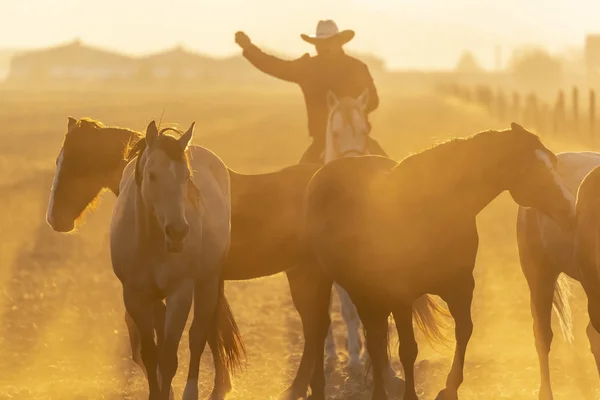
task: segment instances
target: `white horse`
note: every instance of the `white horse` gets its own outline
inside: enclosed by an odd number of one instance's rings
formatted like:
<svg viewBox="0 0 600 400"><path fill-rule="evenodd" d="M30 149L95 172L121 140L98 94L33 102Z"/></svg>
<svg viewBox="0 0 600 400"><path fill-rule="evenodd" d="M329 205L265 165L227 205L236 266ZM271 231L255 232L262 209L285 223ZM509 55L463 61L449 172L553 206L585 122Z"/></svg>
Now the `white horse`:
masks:
<svg viewBox="0 0 600 400"><path fill-rule="evenodd" d="M199 157L195 153L193 178L186 151L192 137L194 124L178 139L163 133L169 129L158 130L153 120L147 128L145 140L135 147L137 157L128 164L123 173L111 223L110 238L111 258L114 272L123 285L124 305L135 326L129 325L132 344L139 338L141 359L149 387L149 398L153 400L168 399L172 394L171 383L177 369L177 350L193 301L194 315L189 337L191 357L195 365L190 365L190 372L184 393L184 399L198 399L198 370L200 357L208 340L220 342L219 351L213 356L221 359L223 365L229 365L238 361L240 340L232 341L223 338L238 334L234 324L222 323L233 320L223 292L222 265L230 244L231 224L230 180L227 168L219 158L208 150ZM161 346L157 347L154 338L154 307L166 298L166 312L164 336ZM228 388L215 387L211 399L224 399Z"/></svg>
<svg viewBox="0 0 600 400"><path fill-rule="evenodd" d="M324 164L345 157L369 155L368 138L369 130L366 118L366 109L369 94L367 88L358 98L344 97L340 99L330 91L327 95L327 103L329 110L324 156L323 157ZM342 287L334 283L340 302L340 310L348 332L346 347L348 358L347 368L350 373L356 376L362 375L368 354L364 349L363 339L360 332L361 324L357 311L348 294ZM326 351L326 365L331 369L335 364L338 358L333 332L330 326L325 345ZM386 381L391 385L396 376L395 372L388 363L386 375Z"/></svg>
<svg viewBox="0 0 600 400"><path fill-rule="evenodd" d="M553 335L551 325L552 307L557 314L563 334L568 341L572 339L572 322L569 298L568 276L581 282L586 292L591 309L600 307L600 296L593 290L589 290L588 280L581 272L581 266L573 263L574 235L564 233L555 221L535 209L519 207L517 222L517 234L519 253L522 270L527 280L530 289L531 311L534 321L534 334L540 369L541 381L539 392L539 400L553 400L550 378L549 355ZM564 183L573 195L577 194L581 183L589 172L600 165L600 152L566 152L557 154L558 164L557 171ZM587 330L592 352L600 366L600 335L590 321ZM598 318L596 324L600 323Z"/></svg>

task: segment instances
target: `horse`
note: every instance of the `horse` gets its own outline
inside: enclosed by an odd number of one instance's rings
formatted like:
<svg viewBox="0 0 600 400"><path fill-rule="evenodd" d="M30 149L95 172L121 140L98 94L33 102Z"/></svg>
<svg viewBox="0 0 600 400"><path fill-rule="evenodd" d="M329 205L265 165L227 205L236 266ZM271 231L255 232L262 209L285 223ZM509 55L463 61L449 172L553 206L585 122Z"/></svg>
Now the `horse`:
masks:
<svg viewBox="0 0 600 400"><path fill-rule="evenodd" d="M373 366L373 399L387 399L383 378L383 369L387 355L387 317L392 311L400 341L399 356L405 371L405 400L418 400L414 385L414 365L418 352L411 319L411 303L422 294L437 294L445 301L455 322L456 344L454 358L445 387L438 395L437 399L457 399L462 380L466 350L473 328L470 310L475 282L473 273L478 245L476 215L502 192L508 190L514 201L523 206L536 208L550 216L568 231L574 228L574 199L556 172L556 156L544 146L538 136L513 123L509 130L480 132L468 138L454 139L408 157L397 163L385 157L367 156L338 159L322 167L312 178L307 188L303 234L307 258L315 258L323 270L347 291L356 307L365 329L366 344Z"/></svg>
<svg viewBox="0 0 600 400"><path fill-rule="evenodd" d="M127 158L132 159L124 170L110 226L110 246L113 271L123 285L123 301L128 314L135 323L136 332L130 331L130 336L138 335L141 347L141 356L148 383L150 400L168 399L172 394L171 383L177 369L177 350L193 301L194 305L193 321L189 331L191 358L199 360L207 341L215 342L220 350L215 354L225 366L232 367L239 363L239 335L224 294L224 282L221 276L222 264L230 244L231 215L229 174L223 162L213 153L207 150L194 160L195 172L193 177L186 150L192 138L194 124L178 139L164 132L171 131L181 132L173 128L158 129L153 120L148 126L145 137L133 146ZM159 349L154 339L154 304L166 299L165 333ZM198 382L187 381L195 388L186 388L184 398L197 387ZM224 398L222 393L213 392L212 399ZM236 341L223 339L237 335Z"/></svg>
<svg viewBox="0 0 600 400"><path fill-rule="evenodd" d="M576 202L577 234L567 234L549 217L532 208L519 207L516 224L517 230L517 241L521 267L529 287L531 310L534 322L534 334L540 369L541 379L539 393L539 400L549 400L553 398L550 379L549 356L553 334L551 325L552 309L556 312L563 335L568 342L573 339L571 311L569 304L569 278L575 279L581 282L588 297L590 322L586 331L597 363L600 361L600 317L592 317L600 305L597 293L599 282L594 272L596 268L594 258L582 257L587 255L582 250L593 250L596 238L593 229L597 229L597 218L595 210L595 183L599 172L595 172L600 163L600 152L567 152L557 154L558 164L557 172L572 194L577 194ZM576 243L580 249L579 261L573 262Z"/></svg>
<svg viewBox="0 0 600 400"><path fill-rule="evenodd" d="M321 166L316 164L300 164L263 174L245 174L229 169L231 188L231 245L222 271L224 280L246 280L273 275L282 272L286 273L294 306L301 317L305 341L301 360L293 383L281 394L280 399L290 400L305 396L310 386L314 398L324 398L323 342L326 333L321 337L320 328L323 323L329 324L328 312L317 314L314 309L328 308L332 281L313 265L303 263L299 231L302 221L302 210L305 189L311 177ZM123 161L123 154L130 143L137 143L143 134L129 129L107 126L93 119L68 117L67 128L62 147L58 154L54 180L50 194L46 220L55 231L68 232L83 224L85 212L92 212L102 192L109 191L119 197L119 183L127 161ZM215 365L215 388L227 393L232 388L229 372L224 365ZM432 309L429 302L415 306L415 316L421 328L426 330ZM156 335L159 346L163 336L161 322L165 314L164 304L158 301L155 306ZM188 382L197 382L199 364L197 360L190 359ZM132 340L131 344L133 361L142 366L139 352L139 341ZM205 149L191 144L188 149L193 164ZM130 329L134 324L125 312L125 321ZM209 341L213 354L219 350Z"/></svg>
<svg viewBox="0 0 600 400"><path fill-rule="evenodd" d="M334 160L344 157L361 156L370 154L367 139L369 132L365 112L369 97L368 88L358 98L344 97L339 99L333 92L329 91L326 97L329 112L326 132L325 149L323 156L323 163L326 164ZM351 375L358 376L363 368L367 363L365 359L367 352L363 352L363 344L360 332L361 324L355 307L346 291L335 282L334 287L338 294L341 314L348 332L346 346L348 357L347 368ZM325 363L331 370L338 359L331 325L325 343L326 354ZM386 386L390 387L397 377L389 362L385 374L387 381Z"/></svg>

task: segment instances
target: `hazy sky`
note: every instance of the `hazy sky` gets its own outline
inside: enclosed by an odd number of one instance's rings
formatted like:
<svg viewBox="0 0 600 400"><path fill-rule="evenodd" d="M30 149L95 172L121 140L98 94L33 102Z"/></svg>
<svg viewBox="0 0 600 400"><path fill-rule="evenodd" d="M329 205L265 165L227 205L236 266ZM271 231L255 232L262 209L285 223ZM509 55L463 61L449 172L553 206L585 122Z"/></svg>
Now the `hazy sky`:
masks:
<svg viewBox="0 0 600 400"><path fill-rule="evenodd" d="M299 38L300 32L313 32L318 19L333 18L341 28L353 28L357 36L348 47L353 50L373 52L381 56L393 67L410 67L444 68L453 66L463 49L471 50L486 67L494 65L494 46L502 46L504 61L513 47L521 45L542 45L554 51L583 46L585 33L600 33L600 0L313 0L293 1L289 0L0 0L0 48L29 48L51 45L80 37L86 43L138 54L166 48L180 43L192 49L218 55L228 55L238 51L232 40L235 30L245 30L256 44L293 55L299 55L313 49Z"/></svg>

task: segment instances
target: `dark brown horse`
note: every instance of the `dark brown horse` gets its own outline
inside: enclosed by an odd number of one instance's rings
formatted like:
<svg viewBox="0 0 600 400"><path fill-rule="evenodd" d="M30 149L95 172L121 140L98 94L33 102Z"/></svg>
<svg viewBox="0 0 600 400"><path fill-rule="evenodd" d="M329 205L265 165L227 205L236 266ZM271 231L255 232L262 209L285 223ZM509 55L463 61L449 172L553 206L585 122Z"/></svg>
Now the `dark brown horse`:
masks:
<svg viewBox="0 0 600 400"><path fill-rule="evenodd" d="M513 123L510 130L482 132L467 139L455 139L405 159L398 164L384 157L368 156L335 160L321 168L312 179L307 189L305 238L309 257L316 258L324 270L350 294L366 330L367 347L373 364L373 399L387 399L383 381L387 346L387 314L393 312L400 341L399 356L404 367L406 380L405 400L416 400L413 366L418 353L411 318L411 306L414 300L425 293L437 294L445 300L455 321L456 348L453 363L444 389L438 394L438 399L458 399L457 392L463 381L463 369L467 345L472 332L471 305L474 287L473 271L478 247L477 213L506 189L518 204L536 208L551 216L567 230L573 227L573 199L555 172L556 156L542 144L538 137Z"/></svg>
<svg viewBox="0 0 600 400"><path fill-rule="evenodd" d="M564 233L554 220L534 209L519 207L517 222L517 241L521 266L530 290L530 299L536 349L539 361L541 382L538 396L540 400L553 400L550 375L549 356L553 335L551 324L552 308L556 311L563 335L570 342L573 338L571 313L569 303L569 277L581 282L588 296L591 321L587 331L592 350L598 364L600 360L600 336L598 332L600 321L597 314L595 324L592 318L592 310L600 310L600 298L598 294L598 281L594 274L595 268L595 260L586 257L594 250L598 225L599 171L594 169L600 165L600 153L592 152L568 152L557 154L558 164L557 172L572 194L580 193L577 200L578 238L580 261L573 262L573 252L576 239L573 235Z"/></svg>

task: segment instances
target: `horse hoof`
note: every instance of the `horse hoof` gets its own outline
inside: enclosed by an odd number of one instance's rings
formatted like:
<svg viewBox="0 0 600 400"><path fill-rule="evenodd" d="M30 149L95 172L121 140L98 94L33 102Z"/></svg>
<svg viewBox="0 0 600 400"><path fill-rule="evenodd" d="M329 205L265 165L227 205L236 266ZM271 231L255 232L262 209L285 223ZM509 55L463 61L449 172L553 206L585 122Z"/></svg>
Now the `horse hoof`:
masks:
<svg viewBox="0 0 600 400"><path fill-rule="evenodd" d="M226 394L214 392L212 392L210 396L206 399L209 400L225 400L226 398ZM182 400L184 400L183 398Z"/></svg>
<svg viewBox="0 0 600 400"><path fill-rule="evenodd" d="M182 400L199 400L198 385L197 381L188 381L186 384L182 397Z"/></svg>
<svg viewBox="0 0 600 400"><path fill-rule="evenodd" d="M405 385L405 380L397 376L388 379L386 383L386 390L390 396L397 396L402 395L403 392L404 394L406 383Z"/></svg>
<svg viewBox="0 0 600 400"><path fill-rule="evenodd" d="M306 399L306 393L302 394L298 393L293 388L289 388L280 395L278 400L301 400Z"/></svg>
<svg viewBox="0 0 600 400"><path fill-rule="evenodd" d="M329 357L325 360L324 365L324 371L329 374L335 371L337 365L338 359L337 357Z"/></svg>
<svg viewBox="0 0 600 400"><path fill-rule="evenodd" d="M458 396L457 393L453 393L446 390L446 389L442 389L444 390L441 390L436 398L436 400L458 400Z"/></svg>

